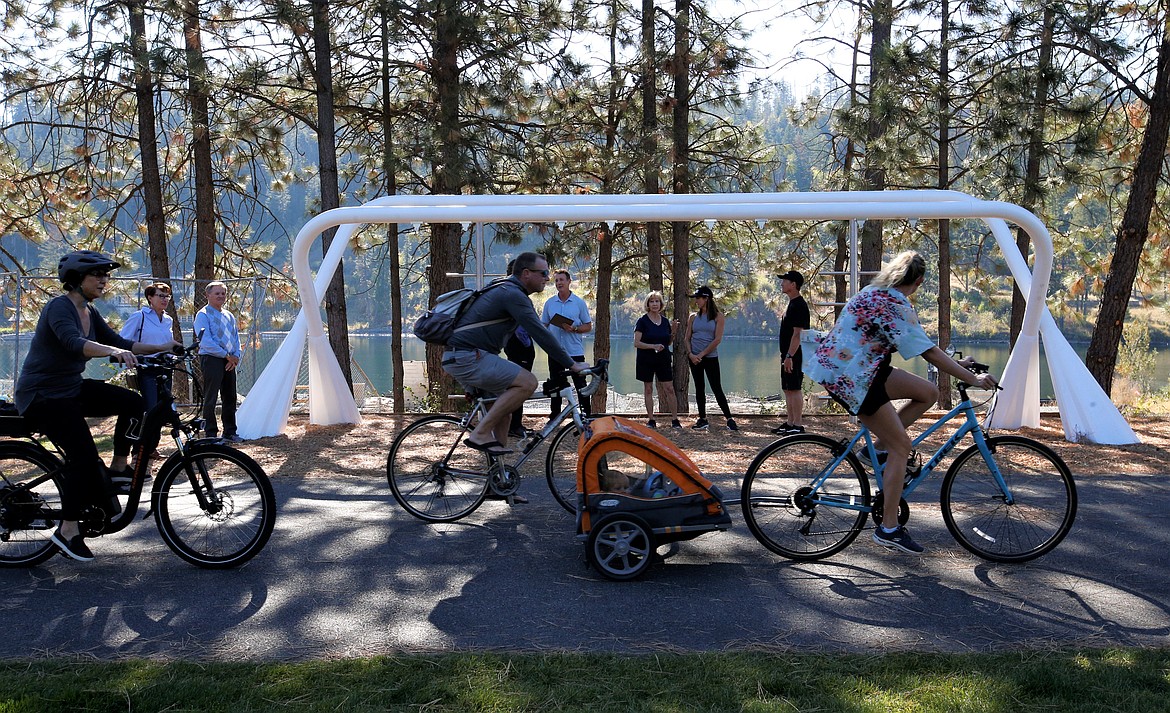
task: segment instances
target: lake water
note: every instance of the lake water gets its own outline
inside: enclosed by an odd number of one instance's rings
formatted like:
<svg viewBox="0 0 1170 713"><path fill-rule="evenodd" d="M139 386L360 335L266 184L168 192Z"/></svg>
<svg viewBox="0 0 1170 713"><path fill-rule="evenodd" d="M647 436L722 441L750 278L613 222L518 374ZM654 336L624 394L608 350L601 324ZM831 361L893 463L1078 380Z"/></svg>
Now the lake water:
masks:
<svg viewBox="0 0 1170 713"><path fill-rule="evenodd" d="M776 339L753 339L728 337L718 347L723 386L726 392L760 398L779 394L779 345ZM351 336L354 358L369 377L379 392L385 394L392 388L392 368L389 335L358 336ZM635 352L631 338L611 342L610 382L617 391L628 394L641 393L643 385L634 378ZM1009 355L1007 343L968 345L956 344L956 348L990 365L994 374L1001 374ZM424 344L413 338L403 339L403 359L408 360L425 360ZM1157 356L1158 383L1165 385L1170 374L1170 349L1162 349ZM894 365L925 377L928 363L918 358L906 361L895 355ZM1041 398L1052 398L1051 382L1041 348ZM539 348L534 373L542 379L547 376L547 360ZM586 358L592 363L593 340L586 340ZM1082 360L1088 345L1074 345Z"/></svg>
<svg viewBox="0 0 1170 713"><path fill-rule="evenodd" d="M719 346L722 380L726 393L761 398L779 394L779 353L778 340L727 337ZM391 339L389 335L351 335L352 355L380 394L387 395L392 391ZM610 383L617 392L640 395L643 386L634 377L635 353L631 339L622 338L611 345ZM240 389L245 395L283 338L283 334L266 334L256 359L245 359L240 373ZM990 365L994 374L1001 374L1009 355L1007 344L989 344L955 345L961 350ZM1 339L0 344L0 395L7 395L15 367L23 359L23 354L17 354L12 339ZM1170 376L1170 348L1161 348L1156 353L1156 383L1164 389ZM421 361L425 359L424 343L412 337L403 339L404 360ZM90 360L87 375L93 378L108 378L112 373L112 366L103 360ZM907 362L895 356L895 365L926 377L927 362L916 358ZM1052 398L1051 380L1042 353L1040 398ZM547 360L539 349L534 373L543 380L547 375ZM586 339L587 359L592 362L593 340ZM1088 345L1074 345L1075 350L1083 358ZM25 338L21 352L28 348Z"/></svg>

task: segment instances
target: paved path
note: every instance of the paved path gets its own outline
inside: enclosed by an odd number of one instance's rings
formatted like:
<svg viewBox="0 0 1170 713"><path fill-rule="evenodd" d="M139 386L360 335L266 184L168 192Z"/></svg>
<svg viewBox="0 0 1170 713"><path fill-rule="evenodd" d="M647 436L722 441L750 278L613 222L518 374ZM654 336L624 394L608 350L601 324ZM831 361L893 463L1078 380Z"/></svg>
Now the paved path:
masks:
<svg viewBox="0 0 1170 713"><path fill-rule="evenodd" d="M98 559L85 565L57 557L32 570L0 570L0 623L5 657L48 656L139 657L271 660L361 656L391 652L484 649L643 652L760 648L803 651L867 651L882 645L911 650L980 651L1029 646L1165 646L1170 638L1170 569L1164 565L1170 546L1170 476L1081 476L1079 517L1070 536L1055 552L1031 564L1010 566L983 562L953 543L928 495L916 507L912 531L930 551L921 557L886 552L864 538L827 563L795 564L773 555L756 543L737 513L735 529L680 544L677 553L636 583L608 583L586 567L568 515L557 508L539 480L527 480L523 489L533 503L512 508L490 502L463 524L436 526L413 520L396 507L383 481L282 478L276 481L281 514L269 547L245 568L224 572L199 571L176 558L162 543L151 520L137 523L127 532L91 543Z"/></svg>

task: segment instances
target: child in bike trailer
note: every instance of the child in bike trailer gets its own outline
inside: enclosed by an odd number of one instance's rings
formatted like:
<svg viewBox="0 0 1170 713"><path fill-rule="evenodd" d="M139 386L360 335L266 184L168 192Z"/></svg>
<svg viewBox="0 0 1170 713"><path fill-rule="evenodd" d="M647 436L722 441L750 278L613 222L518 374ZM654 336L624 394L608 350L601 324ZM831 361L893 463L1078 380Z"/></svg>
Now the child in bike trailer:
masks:
<svg viewBox="0 0 1170 713"><path fill-rule="evenodd" d="M121 509L116 500L108 493L104 466L84 417L118 415L114 436L114 455L109 469L119 475L125 470L131 446L130 430L139 426L144 414L144 401L138 393L105 382L81 378L87 359L105 357L131 367L137 364L136 354L151 354L182 346L174 341L152 344L129 341L111 329L91 303L106 291L110 272L121 264L98 252L83 250L65 254L58 263L58 274L66 293L49 301L43 309L15 388L14 402L31 430L47 435L64 454L64 479L61 494L62 521L51 538L64 555L81 562L94 559L80 532L79 522L85 509L96 505L104 510Z"/></svg>
<svg viewBox="0 0 1170 713"><path fill-rule="evenodd" d="M989 374L977 375L950 357L927 336L909 299L923 283L926 271L926 260L914 250L898 254L868 285L847 302L836 324L823 339L804 372L861 421L877 439L880 462L884 452L882 524L875 528L873 541L888 548L914 553L925 551L898 522L898 511L912 447L907 429L939 399L938 388L927 380L891 366L891 354L899 351L907 358L918 355L941 371L969 384L993 390L998 381ZM909 399L899 410L891 404L893 399Z"/></svg>

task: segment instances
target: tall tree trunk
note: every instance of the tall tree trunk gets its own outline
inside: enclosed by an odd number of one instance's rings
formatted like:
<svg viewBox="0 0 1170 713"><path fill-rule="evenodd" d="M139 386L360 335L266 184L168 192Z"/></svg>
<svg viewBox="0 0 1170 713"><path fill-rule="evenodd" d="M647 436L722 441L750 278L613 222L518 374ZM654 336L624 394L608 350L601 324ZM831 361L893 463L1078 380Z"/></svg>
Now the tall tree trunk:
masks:
<svg viewBox="0 0 1170 713"><path fill-rule="evenodd" d="M949 30L950 22L949 11L950 5L949 0L941 0L940 12L941 16L940 31L938 92L939 122L937 187L941 190L950 188L951 112L951 102L949 62ZM951 221L945 219L938 222L938 323L939 345L944 348L951 343L951 321L952 307L950 282L951 262ZM951 409L953 401L950 385L950 375L938 370L939 404L943 409Z"/></svg>
<svg viewBox="0 0 1170 713"><path fill-rule="evenodd" d="M597 266L596 307L594 311L594 348L593 353L594 361L601 358L609 358L611 354L611 323L613 243L613 232L608 223L600 226L600 238L598 247ZM591 397L590 407L594 414L606 413L607 390L600 390Z"/></svg>
<svg viewBox="0 0 1170 713"><path fill-rule="evenodd" d="M1040 51L1034 84L1035 92L1032 103L1023 195L1020 206L1035 213L1043 198L1040 176L1041 164L1043 156L1045 128L1053 50L1053 38L1055 22L1055 3L1051 0L1044 5ZM1017 284L1013 282L1013 292L1010 328L1010 342L1013 347L1022 327L1026 301ZM1028 260L1030 249L1030 238L1024 229L1016 228L1016 244L1024 258Z"/></svg>
<svg viewBox="0 0 1170 713"><path fill-rule="evenodd" d="M1163 34L1158 53L1156 75L1147 112L1147 122L1124 215L1118 230L1116 244L1105 285L1092 339L1086 356L1087 368L1106 393L1110 393L1129 300L1132 292L1141 255L1149 233L1149 221L1156 198L1170 132L1170 22L1163 18Z"/></svg>
<svg viewBox="0 0 1170 713"><path fill-rule="evenodd" d="M393 411L398 414L405 411L404 371L403 360L401 266L397 223L386 226L389 267L389 277L391 320L391 336L393 395ZM396 195L396 163L394 157L392 113L391 105L390 46L391 41L389 20L391 11L391 4L385 0L380 4L382 57L381 76L382 108L383 156L384 194Z"/></svg>
<svg viewBox="0 0 1170 713"><path fill-rule="evenodd" d="M130 40L133 56L135 74L134 78L139 140L140 160L142 175L142 189L148 240L148 248L152 275L161 279L170 277L161 177L159 167L153 75L151 71L146 36L145 14L142 0L129 0L127 6L129 17Z"/></svg>
<svg viewBox="0 0 1170 713"><path fill-rule="evenodd" d="M339 186L336 150L336 143L329 5L328 0L313 0L314 70L316 89L318 129L317 140L319 160L319 179L322 212L339 207ZM329 342L352 394L353 389L346 303L345 296L343 263L339 265L325 293L325 307ZM323 254L328 251L337 229L330 229L324 233L322 243Z"/></svg>
<svg viewBox="0 0 1170 713"><path fill-rule="evenodd" d="M880 148L889 129L889 107L891 82L888 57L890 48L894 10L892 0L872 0L869 94L869 116L866 135L864 179L866 190L881 191L886 189L885 151ZM880 270L883 250L883 223L879 220L866 220L862 232L860 269L864 272L874 272ZM868 284L871 276L863 274L861 284Z"/></svg>
<svg viewBox="0 0 1170 713"><path fill-rule="evenodd" d="M206 304L205 286L214 279L215 219L216 204L213 190L210 127L209 96L206 61L202 53L199 0L189 0L184 7L184 38L192 137L191 147L195 190L195 255L193 276L195 283L194 306L196 310Z"/></svg>
<svg viewBox="0 0 1170 713"><path fill-rule="evenodd" d="M438 0L435 5L435 38L433 44L431 64L432 82L437 113L434 124L435 145L437 152L432 191L437 194L458 194L465 180L462 131L459 108L461 92L461 78L458 62L460 10L458 0ZM461 245L461 226L448 223L437 223L430 226L430 263L428 278L431 302L444 292L463 287L462 277L447 277L448 273L459 274L464 272ZM442 346L427 345L427 367L431 396L442 405L454 387L454 380L447 376L441 366Z"/></svg>
<svg viewBox="0 0 1170 713"><path fill-rule="evenodd" d="M657 133L658 128L657 111L657 74L655 40L655 9L654 0L642 0L641 41L642 45L642 147L643 169L643 192L648 195L659 194L659 163ZM650 290L662 292L664 286L662 253L661 224L657 222L648 222L646 228L648 282Z"/></svg>
<svg viewBox="0 0 1170 713"><path fill-rule="evenodd" d="M674 194L687 194L691 192L689 157L690 54L689 49L691 0L675 0L675 42L673 63L674 75L674 99L672 136L673 152L672 189ZM688 222L674 221L672 227L674 306L673 313L683 326L675 332L674 344L676 357L674 365L674 386L680 414L689 413L689 360L685 357L687 348L683 341L685 333L685 316L689 311L689 238L690 226Z"/></svg>

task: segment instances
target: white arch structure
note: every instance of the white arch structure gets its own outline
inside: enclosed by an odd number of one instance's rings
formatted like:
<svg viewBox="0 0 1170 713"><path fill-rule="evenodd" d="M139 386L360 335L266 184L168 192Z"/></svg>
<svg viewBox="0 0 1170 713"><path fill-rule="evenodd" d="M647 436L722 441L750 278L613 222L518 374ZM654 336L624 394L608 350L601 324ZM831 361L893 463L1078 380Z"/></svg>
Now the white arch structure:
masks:
<svg viewBox="0 0 1170 713"><path fill-rule="evenodd" d="M1009 357L1001 382L1005 388L990 426L1008 429L1039 425L1039 342L1041 334L1066 438L1072 441L1118 444L1139 442L1135 434L1070 346L1044 304L1054 255L1048 230L1034 214L1013 204L981 200L956 191L913 191L675 195L612 195L386 196L361 206L332 209L310 219L298 234L293 247L293 261L302 307L294 326L249 393L238 414L239 433L246 438L280 434L285 428L306 339L309 351L309 407L311 424L360 423L361 417L325 335L320 310L321 298L356 230L367 224L628 222L913 219L979 219L988 225L1027 301L1021 334ZM314 278L309 265L309 251L319 235L334 226L339 229ZM1035 257L1032 271L1009 233L1008 221L1023 228L1031 238Z"/></svg>

